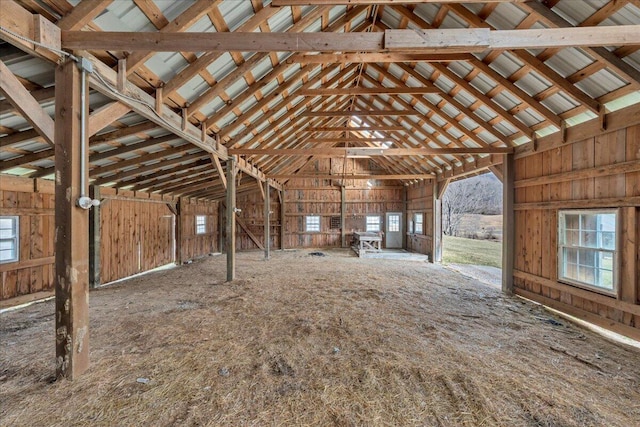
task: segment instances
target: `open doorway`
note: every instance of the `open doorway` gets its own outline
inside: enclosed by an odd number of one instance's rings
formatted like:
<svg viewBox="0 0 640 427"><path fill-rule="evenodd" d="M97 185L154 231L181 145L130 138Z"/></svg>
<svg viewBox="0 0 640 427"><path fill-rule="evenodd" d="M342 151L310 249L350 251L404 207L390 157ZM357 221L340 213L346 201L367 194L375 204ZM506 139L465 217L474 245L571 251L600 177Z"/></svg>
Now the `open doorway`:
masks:
<svg viewBox="0 0 640 427"><path fill-rule="evenodd" d="M453 182L449 184L442 198L443 262L464 273L476 277L481 280L500 286L501 281L502 253L502 223L503 191L501 182L493 173L489 172L484 174Z"/></svg>

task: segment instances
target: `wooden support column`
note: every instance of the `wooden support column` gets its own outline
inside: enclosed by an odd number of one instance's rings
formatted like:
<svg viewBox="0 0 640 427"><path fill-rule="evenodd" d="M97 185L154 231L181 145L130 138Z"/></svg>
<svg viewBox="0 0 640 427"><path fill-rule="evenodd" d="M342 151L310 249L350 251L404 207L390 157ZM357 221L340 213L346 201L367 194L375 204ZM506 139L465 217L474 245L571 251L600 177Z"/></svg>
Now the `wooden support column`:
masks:
<svg viewBox="0 0 640 427"><path fill-rule="evenodd" d="M264 196L265 194L264 203L264 244L265 258L267 261L270 257L270 201L270 188L268 180L265 180L264 185Z"/></svg>
<svg viewBox="0 0 640 427"><path fill-rule="evenodd" d="M67 61L57 67L55 72L56 90L55 113L55 188L55 289L56 311L55 319L56 337L56 376L73 380L89 368L89 309L88 305L89 289L89 214L87 210L77 207L76 202L83 191L80 187L81 153L81 74L75 62ZM85 182L88 182L88 168L85 168ZM88 117L88 100L86 101L85 117ZM84 160L88 163L88 153Z"/></svg>
<svg viewBox="0 0 640 427"><path fill-rule="evenodd" d="M640 284L636 283L638 275L638 241L636 241L640 230L636 230L637 225L637 211L636 207L626 207L621 209L621 228L619 236L622 241L621 262L621 272L619 277L620 297L621 300L632 304L636 304L638 300L638 288Z"/></svg>
<svg viewBox="0 0 640 427"><path fill-rule="evenodd" d="M176 206L175 233L176 248L175 251L175 261L176 265L181 265L183 262L183 223L184 201L183 197L179 197Z"/></svg>
<svg viewBox="0 0 640 427"><path fill-rule="evenodd" d="M101 264L100 260L101 254L101 228L100 205L91 208L89 212L89 287L93 289L101 285ZM100 200L100 186L90 185L90 198Z"/></svg>
<svg viewBox="0 0 640 427"><path fill-rule="evenodd" d="M346 230L345 226L346 214L346 190L344 184L341 187L341 207L340 211L341 233L341 248L345 248L347 244L346 241Z"/></svg>
<svg viewBox="0 0 640 427"><path fill-rule="evenodd" d="M402 233L402 246L404 250L408 249L407 231L408 229L409 219L407 214L408 200L408 187L403 185L402 194L402 215L403 223L401 231Z"/></svg>
<svg viewBox="0 0 640 427"><path fill-rule="evenodd" d="M236 164L235 157L230 157L227 161L227 170L226 209L227 207L226 217L226 240L227 274L227 281L231 281L235 279L235 257L236 235Z"/></svg>
<svg viewBox="0 0 640 427"><path fill-rule="evenodd" d="M225 206L221 201L218 205L218 250L222 253L226 253L225 240L225 223L226 225L225 218Z"/></svg>
<svg viewBox="0 0 640 427"><path fill-rule="evenodd" d="M435 178L433 181L432 193L433 191L432 200L432 221L433 219L432 230L433 234L432 238L431 263L442 263L442 241L443 237L442 222L442 196L439 190L441 185Z"/></svg>
<svg viewBox="0 0 640 427"><path fill-rule="evenodd" d="M504 156L503 167L503 234L502 257L502 292L509 294L513 294L514 288L514 271L515 249L515 233L514 188L514 158L513 154L508 154Z"/></svg>
<svg viewBox="0 0 640 427"><path fill-rule="evenodd" d="M286 223L285 208L285 191L284 189L280 191L280 249L283 250L285 249Z"/></svg>

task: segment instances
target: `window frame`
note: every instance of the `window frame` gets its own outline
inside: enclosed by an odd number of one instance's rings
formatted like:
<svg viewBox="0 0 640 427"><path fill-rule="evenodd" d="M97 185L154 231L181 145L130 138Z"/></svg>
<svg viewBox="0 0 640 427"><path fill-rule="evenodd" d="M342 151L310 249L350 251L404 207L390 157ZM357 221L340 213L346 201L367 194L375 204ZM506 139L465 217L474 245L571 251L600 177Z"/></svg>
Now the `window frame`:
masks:
<svg viewBox="0 0 640 427"><path fill-rule="evenodd" d="M376 233L381 232L382 228L382 223L381 216L379 215L366 215L365 220L365 231L367 232L371 232ZM376 218L377 220L377 230L370 230L369 228L370 224L369 221L370 217L371 219Z"/></svg>
<svg viewBox="0 0 640 427"><path fill-rule="evenodd" d="M321 219L320 215L306 215L305 218L305 232L310 233L317 233L321 232Z"/></svg>
<svg viewBox="0 0 640 427"><path fill-rule="evenodd" d="M620 259L620 236L621 222L620 209L614 208L604 208L602 209L561 209L557 211L557 278L558 282L613 297L617 297L619 293ZM566 229L564 217L566 214L573 215L579 215L588 214L592 215L607 214L615 214L614 245L614 249L596 248L579 245L570 245L564 244L563 233ZM601 253L610 253L612 257L612 289L607 288L566 276L564 272L565 267L564 254L564 248L573 248L591 250ZM579 234L582 230L580 223L578 230Z"/></svg>
<svg viewBox="0 0 640 427"><path fill-rule="evenodd" d="M207 233L207 216L205 215L196 215L195 218L195 234L198 235L202 235ZM201 222L198 220L202 220Z"/></svg>
<svg viewBox="0 0 640 427"><path fill-rule="evenodd" d="M12 229L14 233L12 237L0 239L0 241L12 241L14 246L15 254L12 258L4 260L0 260L0 264L6 264L10 263L19 262L20 258L20 217L16 215L1 215L0 219L9 219L13 221Z"/></svg>
<svg viewBox="0 0 640 427"><path fill-rule="evenodd" d="M413 221L414 223L413 228L413 232L414 234L423 235L424 233L424 213L420 212L417 212L413 214ZM420 219L420 221L418 221L418 216ZM419 226L419 231L418 228L418 224Z"/></svg>

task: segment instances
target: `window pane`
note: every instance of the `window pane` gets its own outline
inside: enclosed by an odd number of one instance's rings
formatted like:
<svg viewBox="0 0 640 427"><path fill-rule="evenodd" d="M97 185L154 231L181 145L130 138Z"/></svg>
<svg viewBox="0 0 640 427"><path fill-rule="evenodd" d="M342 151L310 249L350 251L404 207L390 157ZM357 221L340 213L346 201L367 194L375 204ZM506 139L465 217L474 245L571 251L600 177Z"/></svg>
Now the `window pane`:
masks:
<svg viewBox="0 0 640 427"><path fill-rule="evenodd" d="M616 265L615 261L617 244L616 227L617 214L610 211L582 211L568 212L559 213L559 243L560 247L559 278L564 279L610 291L615 290Z"/></svg>
<svg viewBox="0 0 640 427"><path fill-rule="evenodd" d="M319 232L320 230L320 216L314 216L306 216L305 219L305 227L306 231L315 232Z"/></svg>
<svg viewBox="0 0 640 427"><path fill-rule="evenodd" d="M380 217L378 216L367 216L366 219L366 231L369 232L379 232L380 230Z"/></svg>

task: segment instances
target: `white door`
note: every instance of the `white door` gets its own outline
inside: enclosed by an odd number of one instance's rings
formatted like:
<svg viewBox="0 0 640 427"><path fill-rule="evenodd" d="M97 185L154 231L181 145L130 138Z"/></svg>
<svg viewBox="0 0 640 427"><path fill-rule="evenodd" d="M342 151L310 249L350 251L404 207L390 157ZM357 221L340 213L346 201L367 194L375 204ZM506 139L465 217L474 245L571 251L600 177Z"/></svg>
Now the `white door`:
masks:
<svg viewBox="0 0 640 427"><path fill-rule="evenodd" d="M386 213L386 228L385 232L386 242L386 248L402 248L402 221L401 223L402 213Z"/></svg>

